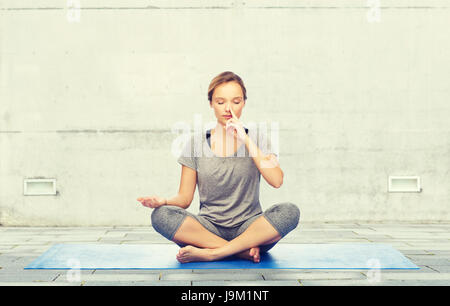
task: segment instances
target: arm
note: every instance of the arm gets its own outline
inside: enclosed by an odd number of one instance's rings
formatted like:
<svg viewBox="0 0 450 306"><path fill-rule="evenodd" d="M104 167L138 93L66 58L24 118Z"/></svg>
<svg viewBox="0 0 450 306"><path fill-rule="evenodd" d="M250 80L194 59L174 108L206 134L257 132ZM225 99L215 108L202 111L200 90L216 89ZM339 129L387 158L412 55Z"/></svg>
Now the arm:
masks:
<svg viewBox="0 0 450 306"><path fill-rule="evenodd" d="M229 109L233 117L227 120L226 128L228 132L229 126L233 127L234 131L234 136L236 140L238 138L245 142L245 145L256 166L264 178L269 184L275 188L281 187L283 180L284 175L274 154L265 155L261 151L244 130L242 123L240 123L237 117L234 113L232 109Z"/></svg>
<svg viewBox="0 0 450 306"><path fill-rule="evenodd" d="M197 172L189 167L183 165L182 168L180 187L177 195L173 197L169 198L164 198L157 196L143 197L136 199L144 206L151 208L155 208L159 207L163 205L171 205L180 207L184 209L189 207L193 199L197 182Z"/></svg>
<svg viewBox="0 0 450 306"><path fill-rule="evenodd" d="M247 134L245 137L245 144L256 166L265 180L269 184L275 188L280 188L283 182L283 178L284 174L280 167L276 157L274 154L265 155L252 140Z"/></svg>
<svg viewBox="0 0 450 306"><path fill-rule="evenodd" d="M189 207L193 199L197 182L197 172L189 167L182 165L182 169L180 185L179 190L177 195L171 198L166 199L165 205L171 205L178 206L185 209Z"/></svg>

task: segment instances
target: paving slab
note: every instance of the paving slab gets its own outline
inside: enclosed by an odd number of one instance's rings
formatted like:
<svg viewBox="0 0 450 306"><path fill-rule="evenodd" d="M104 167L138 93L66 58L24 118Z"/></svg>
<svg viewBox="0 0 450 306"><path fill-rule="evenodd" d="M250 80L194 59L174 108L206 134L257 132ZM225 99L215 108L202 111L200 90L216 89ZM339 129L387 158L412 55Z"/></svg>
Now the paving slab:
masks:
<svg viewBox="0 0 450 306"><path fill-rule="evenodd" d="M103 282L95 281L88 281L86 282L82 282L82 286L191 286L191 281L139 281L133 282L125 281L127 282L119 281L108 281Z"/></svg>
<svg viewBox="0 0 450 306"><path fill-rule="evenodd" d="M347 279L363 279L368 278L361 272L356 272L353 270L349 271L342 271L344 272L339 271L323 272L318 271L310 272L298 272L294 273L286 272L275 272L273 273L269 271L261 274L265 280L295 280L314 279L331 280L336 279L334 280Z"/></svg>
<svg viewBox="0 0 450 306"><path fill-rule="evenodd" d="M96 243L103 244L121 244L127 241L122 240L124 239L122 238L113 238L115 237L108 238L100 237L96 242Z"/></svg>
<svg viewBox="0 0 450 306"><path fill-rule="evenodd" d="M186 274L193 273L193 270L189 270L167 269L151 269L146 270L146 269L124 270L106 270L100 269L98 270L90 270L92 275L93 274L100 275L105 274L109 275L114 274L112 275L131 274L135 275L140 274L154 274L158 275L158 276L161 281L162 275L163 274L167 275L170 274L174 274L172 273L179 274L181 270L182 272ZM88 270L84 270L82 271L86 271Z"/></svg>
<svg viewBox="0 0 450 306"><path fill-rule="evenodd" d="M290 233L279 243L365 243L369 242L390 244L422 268L414 271L396 270L380 270L380 282L372 284L373 275L368 275L368 270L339 270L271 269L175 270L171 269L151 270L82 270L79 282L67 281L67 270L25 270L22 269L55 243L116 244L152 244L165 243L169 242L150 227L96 227L92 228L72 227L0 227L0 285L66 285L70 286L123 285L143 286L178 285L184 286L197 285L219 286L242 285L267 286L336 285L371 286L424 285L450 285L450 223L434 223L428 224L400 223L302 223L300 227Z"/></svg>
<svg viewBox="0 0 450 306"><path fill-rule="evenodd" d="M438 244L430 242L425 243L419 242L408 242L408 244L410 247L411 248L418 248L426 250L435 251L442 251L447 250L445 251L450 251L450 243L444 244L442 243Z"/></svg>
<svg viewBox="0 0 450 306"><path fill-rule="evenodd" d="M69 231L64 229L65 228L61 228L57 229L47 230L40 232L40 234L45 235L75 235L73 236L82 235L89 235L96 236L107 235L109 231L105 230L94 230L87 228L81 228L78 230L73 230L73 229Z"/></svg>
<svg viewBox="0 0 450 306"><path fill-rule="evenodd" d="M87 272L85 271L72 271L68 269L69 273L65 272L61 272L59 277L54 280L57 282L73 282L73 279L78 279L85 282L112 282L110 281L119 282L133 282L152 281L156 281L160 280L159 273L154 273L150 272L144 273L134 273L128 269L127 273L122 273L118 274L113 271L109 270L109 273L79 273L82 272Z"/></svg>
<svg viewBox="0 0 450 306"><path fill-rule="evenodd" d="M403 250L400 252L404 255L430 255L430 253L428 251L419 249L412 249L408 250Z"/></svg>
<svg viewBox="0 0 450 306"><path fill-rule="evenodd" d="M54 271L21 271L22 273L18 273L19 271L3 270L3 268L0 272L0 282L31 282L36 281L51 282L55 280L59 276L60 272Z"/></svg>
<svg viewBox="0 0 450 306"><path fill-rule="evenodd" d="M107 232L105 233L97 236L100 238L125 238L126 234L127 235L126 233L118 232Z"/></svg>
<svg viewBox="0 0 450 306"><path fill-rule="evenodd" d="M431 265L426 267L430 269L431 269L440 273L450 273L450 266L446 265L447 266Z"/></svg>
<svg viewBox="0 0 450 306"><path fill-rule="evenodd" d="M16 258L12 257L14 258L4 257L0 257L0 272L7 270L7 269L11 269L11 265L13 264L16 259Z"/></svg>
<svg viewBox="0 0 450 306"><path fill-rule="evenodd" d="M0 243L5 244L20 244L24 242L29 241L32 237L30 236L7 236L3 234L0 237ZM34 236L34 237L38 237L38 235Z"/></svg>
<svg viewBox="0 0 450 306"><path fill-rule="evenodd" d="M450 281L446 280L388 280L377 282L371 282L367 280L305 280L300 282L304 286L446 286L450 285Z"/></svg>
<svg viewBox="0 0 450 306"><path fill-rule="evenodd" d="M407 273L403 272L399 273L393 273L382 271L381 270L380 275L381 280L418 280L416 281L423 280L450 280L450 273L435 273L431 272L423 273Z"/></svg>
<svg viewBox="0 0 450 306"><path fill-rule="evenodd" d="M39 244L35 244L37 245L17 245L12 248L8 250L8 253L12 255L20 253L28 253L26 254L33 253L38 253L40 254L51 248L52 244L43 244L45 245Z"/></svg>
<svg viewBox="0 0 450 306"><path fill-rule="evenodd" d="M265 280L260 273L239 272L224 272L218 273L213 270L211 273L172 273L168 274L164 273L162 275L161 280L181 280L204 281L213 281L215 280L232 281L239 280L246 281Z"/></svg>
<svg viewBox="0 0 450 306"><path fill-rule="evenodd" d="M74 283L70 284L51 282L36 281L28 282L27 281L21 282L16 282L12 281L4 282L0 281L0 286L79 286L82 284Z"/></svg>
<svg viewBox="0 0 450 306"><path fill-rule="evenodd" d="M8 245L17 246L22 245L20 246L29 245L48 245L52 243L49 241L15 241L13 242L5 243L2 245Z"/></svg>
<svg viewBox="0 0 450 306"><path fill-rule="evenodd" d="M84 236L76 235L72 236L68 235L50 236L43 235L41 236L31 237L29 241L36 242L43 242L41 241L52 243L58 243L77 242L81 242L79 243L87 242L91 242L98 241L100 237L88 235Z"/></svg>
<svg viewBox="0 0 450 306"><path fill-rule="evenodd" d="M16 244L13 242L0 242L0 249L8 249L14 247Z"/></svg>
<svg viewBox="0 0 450 306"><path fill-rule="evenodd" d="M47 230L52 227L17 227L11 226L13 227L1 227L4 229L5 233L17 233L21 232L24 233L28 232L35 233L41 232ZM67 230L71 229L68 227L63 228Z"/></svg>
<svg viewBox="0 0 450 306"><path fill-rule="evenodd" d="M450 261L448 258L442 257L435 255L407 255L405 256L411 260L411 261L417 265L446 265L450 266Z"/></svg>
<svg viewBox="0 0 450 306"><path fill-rule="evenodd" d="M154 239L156 240L148 241L137 241L131 240L125 241L121 241L121 244L137 244L135 245L142 244L165 244L172 243L168 240L158 239L159 240Z"/></svg>
<svg viewBox="0 0 450 306"><path fill-rule="evenodd" d="M369 239L365 238L344 238L346 237L338 238L333 238L321 239L306 237L299 238L301 237L298 238L288 239L279 242L280 244L285 243L303 243L307 244L318 243L364 243L371 242Z"/></svg>
<svg viewBox="0 0 450 306"><path fill-rule="evenodd" d="M301 286L300 282L295 280L291 280L269 281L242 281L238 280L232 281L228 281L224 280L226 281L192 281L192 286Z"/></svg>
<svg viewBox="0 0 450 306"><path fill-rule="evenodd" d="M428 250L426 251L430 254L437 255L444 255L448 257L449 259L450 257L450 250Z"/></svg>

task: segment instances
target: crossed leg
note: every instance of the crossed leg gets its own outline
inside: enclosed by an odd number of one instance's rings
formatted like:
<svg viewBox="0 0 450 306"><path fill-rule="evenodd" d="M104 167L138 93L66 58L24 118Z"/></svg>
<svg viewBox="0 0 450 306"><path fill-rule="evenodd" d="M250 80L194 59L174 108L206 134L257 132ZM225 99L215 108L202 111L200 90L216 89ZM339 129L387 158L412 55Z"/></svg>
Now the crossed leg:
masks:
<svg viewBox="0 0 450 306"><path fill-rule="evenodd" d="M207 230L198 221L191 217L187 216L173 237L174 242L188 245L182 248L177 255L177 260L183 263L194 261L209 261L218 260L235 254L241 258L252 260L258 263L260 259L259 246L273 243L281 239L280 235L270 223L262 216L256 219L242 234L230 241L224 239Z"/></svg>

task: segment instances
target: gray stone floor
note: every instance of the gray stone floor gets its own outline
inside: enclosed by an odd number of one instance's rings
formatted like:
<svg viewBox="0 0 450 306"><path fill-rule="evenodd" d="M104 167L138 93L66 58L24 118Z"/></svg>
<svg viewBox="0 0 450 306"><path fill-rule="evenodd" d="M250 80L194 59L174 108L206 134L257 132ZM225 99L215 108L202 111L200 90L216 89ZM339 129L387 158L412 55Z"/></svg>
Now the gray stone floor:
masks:
<svg viewBox="0 0 450 306"><path fill-rule="evenodd" d="M259 285L272 286L344 285L358 286L435 285L450 285L450 223L413 224L409 223L345 223L304 223L283 239L280 243L316 243L373 242L390 244L421 268L420 270L382 270L378 272L367 270L306 270L302 269L288 270L247 269L231 270L81 270L79 280L67 270L24 270L24 267L56 243L137 244L160 243L171 243L150 228L140 227L95 227L91 228L69 227L0 227L0 285L54 285L58 286L133 285L168 286L173 285L190 286Z"/></svg>

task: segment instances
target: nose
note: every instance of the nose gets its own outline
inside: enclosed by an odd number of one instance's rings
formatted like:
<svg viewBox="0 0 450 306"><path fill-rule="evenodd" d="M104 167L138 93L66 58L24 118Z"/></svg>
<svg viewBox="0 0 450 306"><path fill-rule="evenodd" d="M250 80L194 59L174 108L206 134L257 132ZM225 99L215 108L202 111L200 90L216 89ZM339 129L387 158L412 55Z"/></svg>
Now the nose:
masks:
<svg viewBox="0 0 450 306"><path fill-rule="evenodd" d="M225 109L228 111L230 111L231 107L231 103L229 101L227 104L226 102Z"/></svg>

